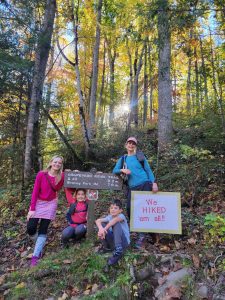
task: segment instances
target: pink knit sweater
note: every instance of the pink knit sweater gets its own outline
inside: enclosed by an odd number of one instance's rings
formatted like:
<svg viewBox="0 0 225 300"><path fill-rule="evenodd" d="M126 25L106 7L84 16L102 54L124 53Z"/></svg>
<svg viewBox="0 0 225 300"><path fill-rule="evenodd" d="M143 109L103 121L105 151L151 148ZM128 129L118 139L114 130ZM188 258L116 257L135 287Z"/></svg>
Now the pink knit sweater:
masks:
<svg viewBox="0 0 225 300"><path fill-rule="evenodd" d="M36 203L38 199L46 201L54 200L57 196L57 191L58 191L62 188L64 181L64 173L62 173L62 177L60 181L56 184L55 183L56 178L45 173L47 172L43 171L39 171L36 177L31 200L30 209L31 211L35 211ZM48 178L50 182L51 182L51 186L48 181ZM48 177L47 180L46 176ZM51 187L52 184L53 188Z"/></svg>

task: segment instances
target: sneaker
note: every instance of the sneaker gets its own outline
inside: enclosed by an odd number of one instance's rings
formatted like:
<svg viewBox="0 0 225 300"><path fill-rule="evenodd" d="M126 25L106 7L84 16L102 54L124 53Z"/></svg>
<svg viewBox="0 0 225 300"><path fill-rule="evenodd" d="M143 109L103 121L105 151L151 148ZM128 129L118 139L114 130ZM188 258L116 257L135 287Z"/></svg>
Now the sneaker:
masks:
<svg viewBox="0 0 225 300"><path fill-rule="evenodd" d="M41 257L33 256L32 255L31 262L31 267L35 267L37 265L40 258Z"/></svg>
<svg viewBox="0 0 225 300"><path fill-rule="evenodd" d="M121 246L117 246L119 247L116 247L113 253L113 256L109 258L107 263L108 263L109 266L114 265L120 260L123 255L123 248Z"/></svg>
<svg viewBox="0 0 225 300"><path fill-rule="evenodd" d="M122 256L122 254L118 255L114 255L108 259L108 262L107 262L109 266L115 265L121 258Z"/></svg>

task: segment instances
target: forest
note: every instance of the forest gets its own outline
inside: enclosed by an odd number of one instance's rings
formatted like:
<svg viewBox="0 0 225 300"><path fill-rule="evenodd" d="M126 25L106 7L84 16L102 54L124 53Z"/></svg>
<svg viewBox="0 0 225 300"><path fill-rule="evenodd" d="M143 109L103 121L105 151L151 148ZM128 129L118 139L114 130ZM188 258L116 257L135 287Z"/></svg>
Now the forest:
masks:
<svg viewBox="0 0 225 300"><path fill-rule="evenodd" d="M225 299L225 132L225 9L223 0L22 0L0 0L0 215L0 248L2 254L0 258L0 299L133 299L205 299L220 300ZM63 169L89 171L94 168L101 172L110 173L119 157L125 153L124 144L129 136L137 137L139 149L143 151L154 173L160 191L181 193L182 213L182 235L160 234L159 244L152 243L150 235L145 250L138 252L131 248L116 267L104 272L105 258L94 253L98 243L96 236L76 244L66 249L61 249L60 236L66 221L65 216L67 208L63 190L60 194L56 219L50 226L45 256L37 268L29 269L27 261L31 258L32 244L26 234L26 219L36 174L45 168L52 157L58 155L64 157ZM95 203L95 213L96 219L105 213L112 198L126 199L123 192L108 191L99 191L99 198ZM136 233L131 233L132 240L136 240Z"/></svg>

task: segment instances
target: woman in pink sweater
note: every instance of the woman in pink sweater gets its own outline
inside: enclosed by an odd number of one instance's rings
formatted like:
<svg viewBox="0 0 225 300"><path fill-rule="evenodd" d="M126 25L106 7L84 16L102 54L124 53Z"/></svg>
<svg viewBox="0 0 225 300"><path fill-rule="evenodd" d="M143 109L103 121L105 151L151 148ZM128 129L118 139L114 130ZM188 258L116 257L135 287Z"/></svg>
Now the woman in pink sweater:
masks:
<svg viewBox="0 0 225 300"><path fill-rule="evenodd" d="M57 208L58 200L57 192L62 188L64 181L64 173L62 172L63 166L63 158L60 156L54 156L50 161L48 165L47 169L39 172L36 177L31 200L30 208L27 217L28 222L27 225L27 231L30 236L35 240L36 239L35 247L31 261L31 266L35 266L40 258L47 238L47 233L48 227L51 221L55 219L56 212ZM39 225L38 233L37 231L38 223Z"/></svg>

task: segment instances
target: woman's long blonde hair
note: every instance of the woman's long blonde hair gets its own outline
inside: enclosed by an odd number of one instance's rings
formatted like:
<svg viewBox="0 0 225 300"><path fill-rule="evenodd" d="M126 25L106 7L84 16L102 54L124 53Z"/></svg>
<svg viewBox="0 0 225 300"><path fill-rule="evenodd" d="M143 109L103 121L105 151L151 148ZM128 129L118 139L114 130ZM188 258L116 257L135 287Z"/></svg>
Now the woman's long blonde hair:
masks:
<svg viewBox="0 0 225 300"><path fill-rule="evenodd" d="M61 168L60 168L56 177L57 179L57 183L61 180L63 168L63 160L64 161L62 156L58 155L56 155L52 157L48 164L46 169L44 170L47 172L49 172L51 169L51 164L54 159L59 158L62 160L62 163Z"/></svg>

